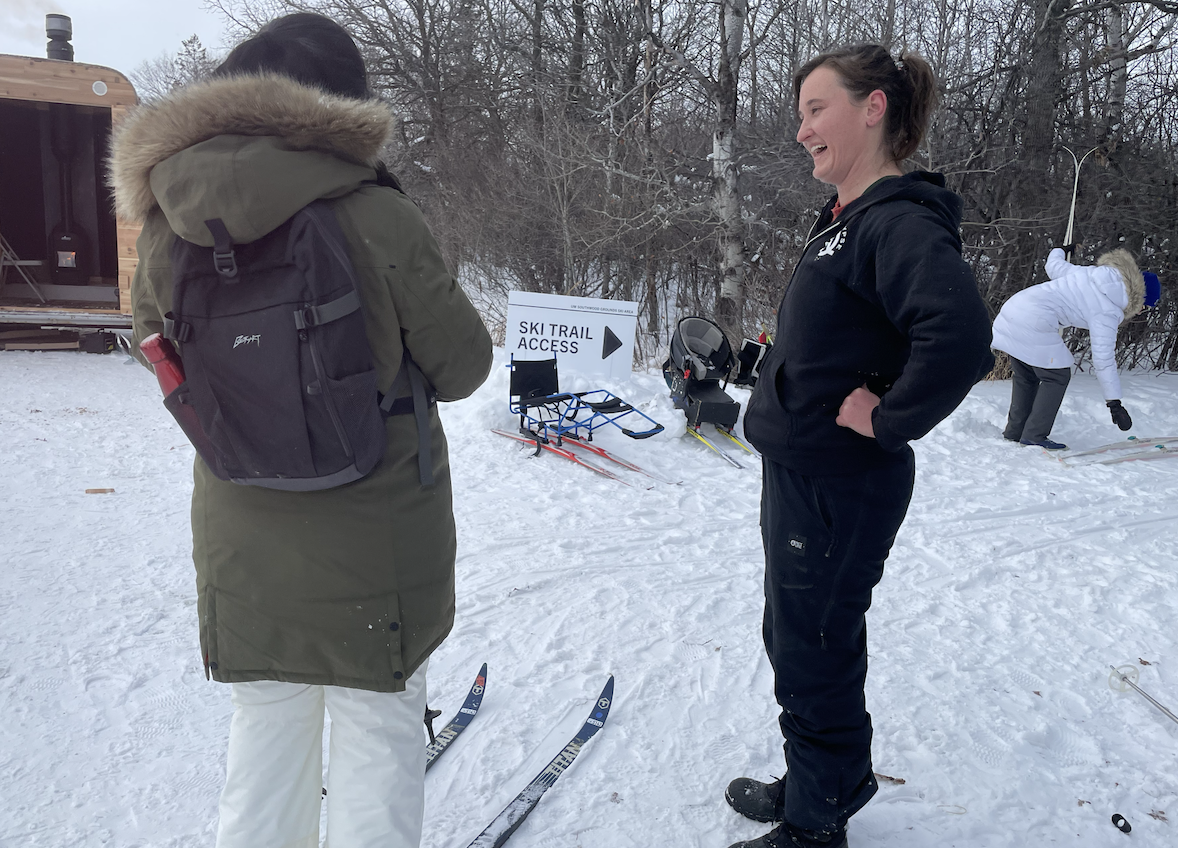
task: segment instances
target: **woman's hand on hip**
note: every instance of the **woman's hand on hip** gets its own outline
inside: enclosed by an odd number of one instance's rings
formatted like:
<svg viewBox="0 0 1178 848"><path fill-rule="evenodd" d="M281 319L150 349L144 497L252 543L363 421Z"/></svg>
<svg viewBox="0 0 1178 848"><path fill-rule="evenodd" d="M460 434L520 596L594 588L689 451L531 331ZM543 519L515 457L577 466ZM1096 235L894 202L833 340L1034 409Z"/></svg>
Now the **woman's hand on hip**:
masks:
<svg viewBox="0 0 1178 848"><path fill-rule="evenodd" d="M840 426L851 429L864 436L871 438L875 437L872 421L872 411L880 404L880 398L864 386L855 389L845 398L840 407L836 422Z"/></svg>

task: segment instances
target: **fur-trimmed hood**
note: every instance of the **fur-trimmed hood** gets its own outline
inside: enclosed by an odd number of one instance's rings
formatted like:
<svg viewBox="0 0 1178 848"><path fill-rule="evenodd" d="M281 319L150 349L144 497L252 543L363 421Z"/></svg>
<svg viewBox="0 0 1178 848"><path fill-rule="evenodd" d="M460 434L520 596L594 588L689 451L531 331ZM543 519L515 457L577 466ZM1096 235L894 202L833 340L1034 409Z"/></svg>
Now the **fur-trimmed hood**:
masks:
<svg viewBox="0 0 1178 848"><path fill-rule="evenodd" d="M221 137L233 137L239 142L212 146L220 154L231 153L227 178L238 179L243 175L239 153L253 138L283 153L312 151L351 166L353 177L357 166L369 174L395 124L389 107L377 100L362 101L331 95L276 74L215 79L191 85L153 103L139 106L118 126L113 135L109 174L118 215L127 221L142 222L155 206L161 206L171 223L175 223L166 197L171 179L185 167L159 168L184 154ZM183 166L197 166L199 173L190 174L182 190L189 192L219 177L209 169L209 159L197 157ZM286 156L274 174L291 180L291 158ZM290 213L314 198L310 196ZM328 192L342 189L328 187Z"/></svg>
<svg viewBox="0 0 1178 848"><path fill-rule="evenodd" d="M1133 257L1127 250L1118 248L1101 255L1096 261L1097 266L1108 266L1119 272L1124 282L1127 298L1127 304L1124 309L1124 320L1128 320L1142 311L1144 307L1145 285L1143 276Z"/></svg>

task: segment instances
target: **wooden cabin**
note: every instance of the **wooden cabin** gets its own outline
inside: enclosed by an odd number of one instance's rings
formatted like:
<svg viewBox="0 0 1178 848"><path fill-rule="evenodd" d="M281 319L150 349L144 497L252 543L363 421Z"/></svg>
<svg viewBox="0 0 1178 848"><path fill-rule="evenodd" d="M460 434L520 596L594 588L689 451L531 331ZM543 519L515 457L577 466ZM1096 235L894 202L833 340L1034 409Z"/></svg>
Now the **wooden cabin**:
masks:
<svg viewBox="0 0 1178 848"><path fill-rule="evenodd" d="M0 324L83 327L117 329L131 327L130 283L137 264L136 242L140 227L116 220L105 176L112 127L138 102L133 86L124 75L105 67L55 59L0 55Z"/></svg>

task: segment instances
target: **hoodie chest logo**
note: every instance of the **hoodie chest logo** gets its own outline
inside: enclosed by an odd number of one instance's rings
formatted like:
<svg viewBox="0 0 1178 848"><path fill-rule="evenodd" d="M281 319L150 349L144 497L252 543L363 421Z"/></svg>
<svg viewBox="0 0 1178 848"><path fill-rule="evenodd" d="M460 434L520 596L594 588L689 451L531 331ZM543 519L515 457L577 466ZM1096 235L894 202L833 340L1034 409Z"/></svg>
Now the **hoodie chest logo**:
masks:
<svg viewBox="0 0 1178 848"><path fill-rule="evenodd" d="M843 245L846 242L847 230L844 228L830 238L818 253L816 258L820 258L824 256L833 256Z"/></svg>

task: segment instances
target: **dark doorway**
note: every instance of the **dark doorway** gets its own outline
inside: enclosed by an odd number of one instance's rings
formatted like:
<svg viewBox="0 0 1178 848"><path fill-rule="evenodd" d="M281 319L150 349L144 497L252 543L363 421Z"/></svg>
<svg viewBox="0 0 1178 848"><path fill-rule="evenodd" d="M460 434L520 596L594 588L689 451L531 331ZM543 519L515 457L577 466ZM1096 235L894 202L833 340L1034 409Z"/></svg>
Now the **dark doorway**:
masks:
<svg viewBox="0 0 1178 848"><path fill-rule="evenodd" d="M0 99L0 232L51 302L117 302L117 263L116 226L111 195L104 178L111 128L111 111L103 108ZM34 297L32 292L9 272L2 294L5 299ZM73 233L79 249L73 256L59 257L60 235L65 229Z"/></svg>

